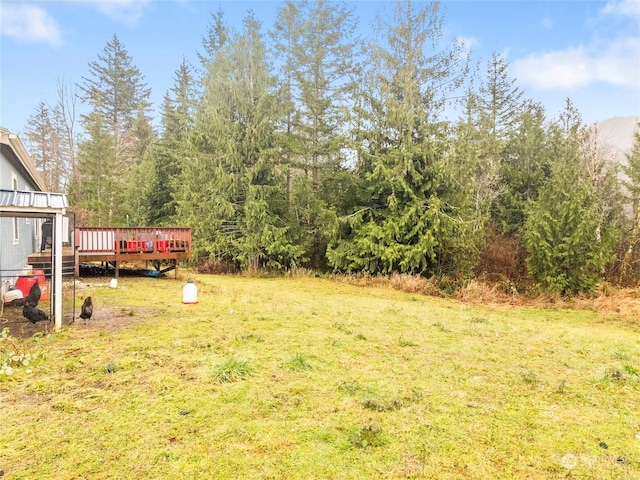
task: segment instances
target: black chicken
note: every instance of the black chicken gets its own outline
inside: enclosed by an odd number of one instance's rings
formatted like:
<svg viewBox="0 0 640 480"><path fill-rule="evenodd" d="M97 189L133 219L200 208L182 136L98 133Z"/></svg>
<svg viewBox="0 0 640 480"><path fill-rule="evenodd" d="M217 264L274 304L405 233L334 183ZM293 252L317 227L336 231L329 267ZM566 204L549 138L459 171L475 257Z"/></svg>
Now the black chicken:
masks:
<svg viewBox="0 0 640 480"><path fill-rule="evenodd" d="M25 299L25 304L33 307L37 306L38 303L41 297L41 292L39 284L37 280L32 286L29 293Z"/></svg>
<svg viewBox="0 0 640 480"><path fill-rule="evenodd" d="M23 316L29 320L30 322L35 324L36 322L49 320L48 316L44 311L40 310L29 304L26 304L23 309Z"/></svg>
<svg viewBox="0 0 640 480"><path fill-rule="evenodd" d="M84 302L81 308L80 318L87 320L91 318L93 311L93 306L91 296L88 296L84 301Z"/></svg>

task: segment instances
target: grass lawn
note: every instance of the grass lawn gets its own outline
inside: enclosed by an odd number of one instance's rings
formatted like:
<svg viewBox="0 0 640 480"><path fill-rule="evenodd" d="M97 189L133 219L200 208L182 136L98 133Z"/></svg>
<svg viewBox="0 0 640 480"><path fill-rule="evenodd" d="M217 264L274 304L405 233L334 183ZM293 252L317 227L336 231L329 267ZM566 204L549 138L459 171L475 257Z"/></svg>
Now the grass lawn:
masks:
<svg viewBox="0 0 640 480"><path fill-rule="evenodd" d="M591 311L474 305L376 287L362 287L316 278L263 279L195 274L199 304L181 304L184 279L120 278L118 289L109 289L105 280L78 289L78 299L92 295L95 315L88 323L79 319L59 334L0 343L0 353L10 349L33 355L29 365L16 368L12 375L0 375L0 467L6 479L368 479L393 478L474 479L519 478L640 479L640 319Z"/></svg>

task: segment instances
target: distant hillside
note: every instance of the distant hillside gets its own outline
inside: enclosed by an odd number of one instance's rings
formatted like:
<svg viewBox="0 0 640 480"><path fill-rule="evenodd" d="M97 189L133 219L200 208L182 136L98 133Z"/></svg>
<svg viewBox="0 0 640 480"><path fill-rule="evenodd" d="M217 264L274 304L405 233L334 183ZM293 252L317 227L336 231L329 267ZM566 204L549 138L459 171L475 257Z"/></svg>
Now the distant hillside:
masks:
<svg viewBox="0 0 640 480"><path fill-rule="evenodd" d="M640 120L640 116L631 116L627 117L616 117L599 122L595 124L598 130L599 138L602 145L606 148L611 148L614 159L621 163L626 164L626 159L625 154L629 154L632 150L634 138L634 133Z"/></svg>

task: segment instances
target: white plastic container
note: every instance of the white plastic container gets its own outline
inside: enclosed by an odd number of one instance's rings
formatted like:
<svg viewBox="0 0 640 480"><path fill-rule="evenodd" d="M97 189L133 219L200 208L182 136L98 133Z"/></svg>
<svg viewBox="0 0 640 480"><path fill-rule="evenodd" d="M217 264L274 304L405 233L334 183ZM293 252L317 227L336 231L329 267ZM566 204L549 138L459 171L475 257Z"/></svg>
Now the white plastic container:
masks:
<svg viewBox="0 0 640 480"><path fill-rule="evenodd" d="M5 292L4 297L4 303L8 303L14 300L24 298L22 291L18 289L13 289L15 290L9 290Z"/></svg>
<svg viewBox="0 0 640 480"><path fill-rule="evenodd" d="M116 289L118 285L118 281L117 278L113 278L110 280L109 287L112 288Z"/></svg>
<svg viewBox="0 0 640 480"><path fill-rule="evenodd" d="M198 303L197 296L197 286L193 283L193 279L189 279L186 284L183 288L183 304L194 304Z"/></svg>

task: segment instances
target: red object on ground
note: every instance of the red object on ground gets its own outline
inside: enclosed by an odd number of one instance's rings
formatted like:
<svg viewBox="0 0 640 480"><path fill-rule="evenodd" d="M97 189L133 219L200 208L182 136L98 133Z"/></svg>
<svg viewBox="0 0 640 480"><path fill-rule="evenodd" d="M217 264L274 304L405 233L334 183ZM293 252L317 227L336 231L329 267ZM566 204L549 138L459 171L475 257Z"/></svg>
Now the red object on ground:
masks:
<svg viewBox="0 0 640 480"><path fill-rule="evenodd" d="M33 276L20 276L16 281L15 288L21 290L23 294L23 298L26 298L28 295L32 286L37 282L37 278Z"/></svg>
<svg viewBox="0 0 640 480"><path fill-rule="evenodd" d="M50 300L49 286L46 281L45 275L43 270L32 270L28 276L20 276L16 281L15 288L21 290L23 294L23 298L27 297L34 283L38 282L41 293L40 301Z"/></svg>
<svg viewBox="0 0 640 480"><path fill-rule="evenodd" d="M41 292L40 300L50 300L49 291L49 287L46 281L45 275L43 270L32 270L31 274L36 278L37 278Z"/></svg>

